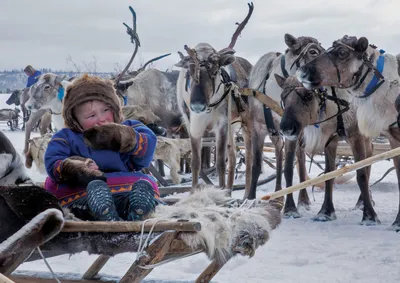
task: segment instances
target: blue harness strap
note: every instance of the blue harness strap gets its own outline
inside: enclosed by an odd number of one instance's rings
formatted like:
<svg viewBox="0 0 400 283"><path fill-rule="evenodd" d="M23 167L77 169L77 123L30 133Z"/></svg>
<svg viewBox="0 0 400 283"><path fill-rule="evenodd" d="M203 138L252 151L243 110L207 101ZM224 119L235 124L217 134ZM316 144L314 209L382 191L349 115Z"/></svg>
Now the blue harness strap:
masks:
<svg viewBox="0 0 400 283"><path fill-rule="evenodd" d="M382 85L385 80L383 78L380 82L380 80L376 74L375 72L374 75L372 79L368 85L367 86L364 92L364 95L358 97L360 98L364 98L369 96L374 92ZM381 49L380 51L379 49L380 55L378 59L377 62L376 70L382 74L384 67L384 55L385 51Z"/></svg>
<svg viewBox="0 0 400 283"><path fill-rule="evenodd" d="M59 101L62 101L64 97L65 93L65 91L63 87L61 85L58 89L57 97Z"/></svg>
<svg viewBox="0 0 400 283"><path fill-rule="evenodd" d="M128 97L125 95L124 97L123 95L124 106L128 105L127 104Z"/></svg>

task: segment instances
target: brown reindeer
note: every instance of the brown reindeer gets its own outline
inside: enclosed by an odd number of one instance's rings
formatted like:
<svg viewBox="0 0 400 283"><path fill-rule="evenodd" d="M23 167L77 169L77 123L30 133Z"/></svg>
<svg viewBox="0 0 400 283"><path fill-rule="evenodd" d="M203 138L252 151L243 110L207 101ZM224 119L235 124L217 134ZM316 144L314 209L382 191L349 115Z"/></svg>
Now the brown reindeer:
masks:
<svg viewBox="0 0 400 283"><path fill-rule="evenodd" d="M283 54L274 52L270 52L263 55L254 66L251 71L249 87L266 94L280 104L280 99L281 90L273 75L275 73L286 77L294 74L299 67L317 57L324 49L315 38L306 36L296 37L290 34L285 34L284 39L288 48ZM251 185L249 189L246 188L246 194L250 199L256 197L256 191L257 183L262 167L262 155L265 137L268 133L274 145L276 158L276 181L275 190L281 190L283 151L283 140L279 133L279 125L281 117L267 108L257 100L253 100L253 114L254 132L252 136L253 144L253 163L252 170ZM300 176L300 181L305 181L306 171L304 153L300 152L299 156L298 170L301 171ZM310 202L306 189L302 189L299 194L298 205L309 208ZM295 203L288 205L288 202L286 208L290 208L289 213L297 213ZM291 184L293 180L286 180L287 185Z"/></svg>
<svg viewBox="0 0 400 283"><path fill-rule="evenodd" d="M384 51L378 51L374 46L370 46L367 38L363 37L358 38L346 35L333 43L332 47L315 59L299 69L297 75L298 79L308 88L314 88L322 86L332 86L341 88L346 90L351 94L354 104L358 105L356 114L359 128L362 134L368 137L372 137L377 136L381 133L388 137L391 147L395 148L400 146L400 131L396 124L398 114L395 106L395 102L400 92L400 78L398 70L399 64L396 56L389 54L384 54ZM393 158L398 180L399 189L400 191L400 157ZM396 231L400 231L400 202L397 216L392 226Z"/></svg>
<svg viewBox="0 0 400 283"><path fill-rule="evenodd" d="M244 103L240 97L235 94L232 81L240 87L246 87L252 65L243 58L235 57L233 48L238 36L243 29L252 14L253 4L249 4L249 12L245 19L238 27L229 46L217 52L211 45L204 43L199 43L193 49L185 45L188 56L184 56L180 53L181 61L175 65L181 68L177 85L178 105L183 116L190 137L192 153L191 165L192 169L192 184L194 188L198 186L198 181L200 170L201 158L200 154L201 148L201 139L206 132L214 132L216 137L216 166L219 177L219 186L225 188L232 189L234 177L235 155L233 144L228 147L228 175L227 186L225 179L226 163L225 159L228 139L232 141L233 137L228 134L230 125L229 121L234 117L241 117L245 141L246 153L246 183L250 182L251 164L251 110L248 104ZM233 95L237 103L229 102ZM232 108L231 113L228 111Z"/></svg>
<svg viewBox="0 0 400 283"><path fill-rule="evenodd" d="M336 151L339 140L345 139L351 148L356 162L372 155L372 144L370 140L361 134L358 128L356 117L357 106L348 106L350 95L347 91L326 89L318 91L307 90L294 76L285 78L275 74L277 82L282 89L282 102L284 106L284 114L281 120L280 129L286 138L285 151L285 175L291 173L286 179L293 179L293 164L296 146L298 139L302 134L303 143L306 152L312 155L323 151L325 155L326 173L335 170ZM380 223L371 203L368 185L370 166L357 170L357 181L360 188L363 206L362 224ZM321 221L328 221L336 219L335 211L332 198L333 179L326 181L324 202L321 209L314 220ZM293 195L289 194L287 198L294 204Z"/></svg>

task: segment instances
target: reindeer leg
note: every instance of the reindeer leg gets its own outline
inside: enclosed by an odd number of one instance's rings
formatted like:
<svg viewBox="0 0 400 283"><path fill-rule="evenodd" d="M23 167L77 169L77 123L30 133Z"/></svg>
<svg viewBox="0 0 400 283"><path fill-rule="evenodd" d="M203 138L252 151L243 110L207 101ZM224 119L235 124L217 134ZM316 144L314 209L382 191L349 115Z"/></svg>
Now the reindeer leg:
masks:
<svg viewBox="0 0 400 283"><path fill-rule="evenodd" d="M394 231L399 232L400 232L400 156L397 156L393 158L393 162L396 169L396 173L398 181L399 193L399 203L398 212L396 218L391 227ZM400 129L398 128L393 128L390 130L389 141L392 149L399 147L400 147Z"/></svg>
<svg viewBox="0 0 400 283"><path fill-rule="evenodd" d="M246 187L244 197L244 199L256 199L256 192L258 179L260 175L262 166L262 160L264 140L266 135L266 128L259 131L252 129L252 151L253 159L252 157L251 183L250 187Z"/></svg>
<svg viewBox="0 0 400 283"><path fill-rule="evenodd" d="M363 137L363 142L365 150L364 149L364 154L365 158L371 157L373 153L373 145L370 139L365 137ZM360 195L355 206L354 206L353 210L359 209L363 210L364 208L364 206L362 194L361 192ZM367 181L368 184L371 170L371 165L370 165L366 167L365 166L366 171ZM375 205L375 203L372 198L371 190L369 188L370 199L373 206ZM362 148L358 148L359 151ZM354 150L351 151L354 152Z"/></svg>
<svg viewBox="0 0 400 283"><path fill-rule="evenodd" d="M28 151L29 145L28 145L30 137L30 135L35 126L37 122L47 111L46 109L42 109L38 111L31 114L26 124L25 139L24 149L24 153L25 155Z"/></svg>
<svg viewBox="0 0 400 283"><path fill-rule="evenodd" d="M286 183L286 187L289 187L293 185L293 168L296 149L297 141L293 141L285 140L285 156L284 175ZM287 218L294 217L292 218L297 218L301 217L296 207L292 193L287 195L284 208L284 217Z"/></svg>
<svg viewBox="0 0 400 283"><path fill-rule="evenodd" d="M221 188L225 188L226 180L225 176L226 172L226 159L225 161L227 142L227 131L226 127L221 127L223 128L220 128L217 135L216 136L216 167L219 178L219 185Z"/></svg>
<svg viewBox="0 0 400 283"><path fill-rule="evenodd" d="M195 190L198 186L198 182L200 170L201 162L201 137L199 138L195 138L191 136L190 137L192 153L191 163L192 177L192 186Z"/></svg>
<svg viewBox="0 0 400 283"><path fill-rule="evenodd" d="M296 152L297 159L299 172L298 171L299 175L300 182L302 182L306 181L307 174L306 169L306 161L304 149L298 144ZM298 200L298 207L302 207L306 209L306 210L310 210L310 206L311 204L307 191L307 189L303 189L299 191Z"/></svg>
<svg viewBox="0 0 400 283"><path fill-rule="evenodd" d="M330 179L325 182L325 190L324 201L320 211L318 213L312 220L319 221L331 221L336 219L335 211L333 203L333 189L334 179ZM336 153L337 149L338 139L333 139L325 149L324 151L325 155L325 173L335 170Z"/></svg>
<svg viewBox="0 0 400 283"><path fill-rule="evenodd" d="M363 205L363 216L361 224L369 225L374 224L379 224L380 222L375 211L374 211L370 197L368 181L368 171L365 167L361 169L357 170L357 182L361 192L362 201ZM360 134L356 134L349 137L348 142L352 150L355 162L361 161L366 158L365 141L364 137Z"/></svg>
<svg viewBox="0 0 400 283"><path fill-rule="evenodd" d="M172 180L174 184L180 184L182 179L182 178L178 173L180 165L180 152L176 153L175 152L175 156L173 155L170 156L168 162L166 163L170 165L170 175Z"/></svg>
<svg viewBox="0 0 400 283"><path fill-rule="evenodd" d="M275 147L276 163L276 182L275 191L281 190L282 177L283 163L283 157L284 151L283 153L284 144L283 139L279 136L270 136L270 138Z"/></svg>
<svg viewBox="0 0 400 283"><path fill-rule="evenodd" d="M243 133L245 149L245 169L246 167L245 176L245 191L249 193L251 185L252 169L253 158L252 151L252 128L253 128L250 123L252 122L249 118L244 125L243 129Z"/></svg>

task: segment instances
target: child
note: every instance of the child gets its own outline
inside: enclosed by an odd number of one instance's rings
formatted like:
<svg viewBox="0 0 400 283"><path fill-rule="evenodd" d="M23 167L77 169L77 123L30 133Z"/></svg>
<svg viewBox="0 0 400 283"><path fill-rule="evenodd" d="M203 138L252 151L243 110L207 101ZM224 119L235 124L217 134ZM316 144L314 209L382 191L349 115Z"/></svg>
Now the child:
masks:
<svg viewBox="0 0 400 283"><path fill-rule="evenodd" d="M67 89L64 97L62 113L65 123L65 128L57 132L49 143L45 155L45 164L48 175L45 184L45 188L59 199L61 206L69 208L76 217L85 220L116 221L121 220L141 220L154 210L159 193L156 183L153 178L138 171L143 168L148 167L153 158L156 146L157 138L151 130L136 120L128 120L120 124L123 120L120 101L115 91L111 81L85 75L75 80Z"/></svg>

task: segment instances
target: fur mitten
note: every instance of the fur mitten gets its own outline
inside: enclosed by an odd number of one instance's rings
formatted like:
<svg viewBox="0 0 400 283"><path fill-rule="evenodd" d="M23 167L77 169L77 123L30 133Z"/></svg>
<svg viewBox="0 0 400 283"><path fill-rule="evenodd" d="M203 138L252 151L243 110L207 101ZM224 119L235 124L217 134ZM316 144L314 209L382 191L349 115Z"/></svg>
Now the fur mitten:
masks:
<svg viewBox="0 0 400 283"><path fill-rule="evenodd" d="M61 175L62 181L73 186L78 186L87 187L88 183L94 180L101 180L106 182L106 178L103 172L89 168L90 163L95 162L89 158L85 158L78 156L72 156L62 161L61 171Z"/></svg>
<svg viewBox="0 0 400 283"><path fill-rule="evenodd" d="M114 123L102 125L100 126L96 126L83 132L84 142L89 146L95 149L106 149L119 152L121 153L125 153L133 150L136 145L136 133L133 128L128 126Z"/></svg>

